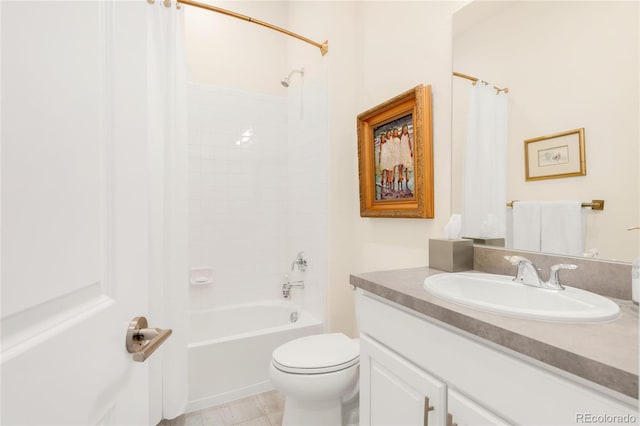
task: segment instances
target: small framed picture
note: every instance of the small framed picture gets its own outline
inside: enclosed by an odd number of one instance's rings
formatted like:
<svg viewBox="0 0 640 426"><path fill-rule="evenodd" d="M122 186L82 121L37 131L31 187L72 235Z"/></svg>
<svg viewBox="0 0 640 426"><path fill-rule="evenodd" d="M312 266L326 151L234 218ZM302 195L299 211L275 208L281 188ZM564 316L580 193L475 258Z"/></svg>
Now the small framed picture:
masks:
<svg viewBox="0 0 640 426"><path fill-rule="evenodd" d="M584 128L580 128L550 135L525 140L525 180L528 181L586 175L585 145Z"/></svg>
<svg viewBox="0 0 640 426"><path fill-rule="evenodd" d="M434 218L433 179L432 128L431 86L420 85L358 115L357 120L360 193L360 216L365 217Z"/></svg>

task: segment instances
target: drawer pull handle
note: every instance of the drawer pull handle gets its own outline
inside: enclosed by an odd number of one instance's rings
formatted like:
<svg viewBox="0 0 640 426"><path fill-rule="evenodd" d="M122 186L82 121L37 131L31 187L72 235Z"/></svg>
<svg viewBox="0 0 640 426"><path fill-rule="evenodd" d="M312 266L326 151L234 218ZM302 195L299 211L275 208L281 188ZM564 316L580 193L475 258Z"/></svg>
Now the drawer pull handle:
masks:
<svg viewBox="0 0 640 426"><path fill-rule="evenodd" d="M447 416L447 426L458 426L456 422L455 424L453 421L453 417L451 413L448 413Z"/></svg>
<svg viewBox="0 0 640 426"><path fill-rule="evenodd" d="M425 396L424 405L424 420L423 422L424 426L428 426L428 416L429 412L434 410L434 407L429 404L429 397L427 396Z"/></svg>

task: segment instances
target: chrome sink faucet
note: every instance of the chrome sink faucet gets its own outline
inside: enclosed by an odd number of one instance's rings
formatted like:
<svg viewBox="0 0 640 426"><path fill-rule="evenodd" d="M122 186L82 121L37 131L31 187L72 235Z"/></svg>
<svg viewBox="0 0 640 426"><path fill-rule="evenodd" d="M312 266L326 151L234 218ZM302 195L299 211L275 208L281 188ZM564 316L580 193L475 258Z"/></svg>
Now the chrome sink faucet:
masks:
<svg viewBox="0 0 640 426"><path fill-rule="evenodd" d="M505 256L503 257L513 265L517 265L518 267L516 275L512 281L531 286L553 290L564 290L564 287L560 284L559 277L559 271L562 269L577 269L577 265L571 264L557 264L550 267L550 277L548 281L545 281L540 277L539 270L530 260L520 256Z"/></svg>
<svg viewBox="0 0 640 426"><path fill-rule="evenodd" d="M517 273L513 280L522 284L540 287L542 286L543 281L539 274L539 270L535 266L530 260L519 256L505 256L503 257L513 265L517 265Z"/></svg>

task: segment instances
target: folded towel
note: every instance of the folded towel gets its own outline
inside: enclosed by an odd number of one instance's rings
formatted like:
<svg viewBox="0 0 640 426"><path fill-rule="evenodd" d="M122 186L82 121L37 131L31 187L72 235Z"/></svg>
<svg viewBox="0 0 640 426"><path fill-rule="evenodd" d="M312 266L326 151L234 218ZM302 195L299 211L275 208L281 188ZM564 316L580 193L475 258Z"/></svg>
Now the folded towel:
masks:
<svg viewBox="0 0 640 426"><path fill-rule="evenodd" d="M547 253L562 254L576 256L582 256L584 251L585 231L585 213L586 209L582 208L581 201L558 201L556 202L546 202L541 204L540 217L542 233L541 231L540 251Z"/></svg>
<svg viewBox="0 0 640 426"><path fill-rule="evenodd" d="M530 201L518 201L513 203L512 220L512 239L513 249L519 250L540 251L541 247L541 221L540 217L541 213L541 203Z"/></svg>

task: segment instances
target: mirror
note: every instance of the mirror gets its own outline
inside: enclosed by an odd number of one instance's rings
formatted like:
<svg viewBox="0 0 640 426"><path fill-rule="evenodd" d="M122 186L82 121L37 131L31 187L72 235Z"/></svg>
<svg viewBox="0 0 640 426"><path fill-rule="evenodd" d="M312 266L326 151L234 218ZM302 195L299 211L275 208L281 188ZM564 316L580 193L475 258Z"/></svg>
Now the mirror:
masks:
<svg viewBox="0 0 640 426"><path fill-rule="evenodd" d="M605 200L604 211L586 210L585 250L602 259L630 261L640 254L640 232L626 229L640 224L640 193L639 66L638 2L582 1L578 2L510 1L474 1L455 13L453 23L453 71L476 77L495 86L509 89L507 200L551 201L556 200ZM526 181L525 176L525 140L559 133L584 127L586 175ZM460 214L467 107L472 81L453 76L452 146L452 212Z"/></svg>

